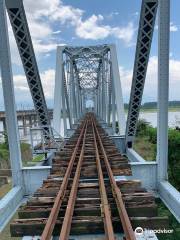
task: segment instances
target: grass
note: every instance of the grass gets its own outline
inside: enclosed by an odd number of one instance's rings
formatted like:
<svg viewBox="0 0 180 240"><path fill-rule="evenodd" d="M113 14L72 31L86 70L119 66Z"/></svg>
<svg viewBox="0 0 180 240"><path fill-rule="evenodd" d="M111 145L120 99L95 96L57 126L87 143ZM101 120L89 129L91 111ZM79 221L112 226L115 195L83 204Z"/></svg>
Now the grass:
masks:
<svg viewBox="0 0 180 240"><path fill-rule="evenodd" d="M157 201L156 202L158 206L158 216L168 216L169 218L169 229L173 229L173 233L171 234L157 234L158 239L161 240L179 240L180 238L180 225L177 221L173 215L164 204L159 198L155 200Z"/></svg>
<svg viewBox="0 0 180 240"><path fill-rule="evenodd" d="M0 187L0 199L1 199L11 190L12 186L11 180L9 183L5 184L4 185Z"/></svg>
<svg viewBox="0 0 180 240"><path fill-rule="evenodd" d="M25 167L29 167L36 166L37 163L42 161L44 159L45 155L43 154L38 154L40 155L36 155L32 160L33 161L23 162L23 166Z"/></svg>
<svg viewBox="0 0 180 240"><path fill-rule="evenodd" d="M156 202L158 206L158 216L168 216L169 218L169 229L173 229L173 233L171 234L157 234L158 239L161 240L179 240L180 238L180 225L177 221L173 215L159 198L158 200L157 198ZM137 138L136 136L135 142L133 146L134 150L140 154L146 161L155 160L156 150L156 145L150 142L148 136L138 136Z"/></svg>
<svg viewBox="0 0 180 240"><path fill-rule="evenodd" d="M156 146L150 142L148 137L146 136L142 136L144 137L136 137L135 141L133 145L133 149L141 156L146 160L148 161L152 161L155 160L156 156L155 155L155 148Z"/></svg>
<svg viewBox="0 0 180 240"><path fill-rule="evenodd" d="M17 219L18 217L17 211L5 228L0 234L0 240L19 240L23 239L19 237L14 237L12 238L10 234L10 223L14 220L12 219Z"/></svg>
<svg viewBox="0 0 180 240"><path fill-rule="evenodd" d="M45 155L43 154L38 154L40 155L36 155L32 160L34 162L39 162L43 160Z"/></svg>

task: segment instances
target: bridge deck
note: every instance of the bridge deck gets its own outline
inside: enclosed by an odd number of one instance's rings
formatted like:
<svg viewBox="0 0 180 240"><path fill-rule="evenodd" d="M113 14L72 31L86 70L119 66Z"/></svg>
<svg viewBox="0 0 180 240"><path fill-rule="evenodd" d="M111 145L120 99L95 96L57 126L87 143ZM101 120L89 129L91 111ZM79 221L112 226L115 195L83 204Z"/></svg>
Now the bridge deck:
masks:
<svg viewBox="0 0 180 240"><path fill-rule="evenodd" d="M120 153L110 138L96 121L93 115L87 114L71 138L66 143L63 148L59 150L53 160L51 173L48 178L44 181L42 187L37 190L27 204L19 209L19 219L16 219L11 225L11 233L14 237L21 236L42 235L42 239L50 239L52 234L56 236L60 235L60 239L69 239L69 234L75 235L90 234L105 234L106 239L115 239L114 233L124 233L127 239L135 239L131 227L134 229L138 227L154 229L160 227L165 228L168 224L168 218L164 217L158 217L157 208L154 195L143 188L139 180L119 180L115 181L114 176L124 176L131 175L131 168L127 158Z"/></svg>

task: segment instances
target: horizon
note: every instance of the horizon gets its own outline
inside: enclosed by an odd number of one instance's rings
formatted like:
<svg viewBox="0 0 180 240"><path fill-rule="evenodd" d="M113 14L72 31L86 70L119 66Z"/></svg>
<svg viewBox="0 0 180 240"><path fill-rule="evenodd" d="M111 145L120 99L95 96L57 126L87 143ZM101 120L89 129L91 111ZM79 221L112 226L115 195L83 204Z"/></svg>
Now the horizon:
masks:
<svg viewBox="0 0 180 240"><path fill-rule="evenodd" d="M28 105L24 105L21 103L18 105L16 105L16 109L17 111L21 111L26 110L24 111L29 110L35 110L34 106L32 105L26 104ZM151 101L147 102L143 102L141 105L142 108L145 104L157 104L157 101ZM180 106L180 100L170 100L169 103L178 103ZM0 106L0 111L5 111L3 107L5 106ZM51 107L48 106L49 111L50 110L53 110L54 109L53 106ZM125 102L124 105L125 108L125 105L129 105L129 102Z"/></svg>
<svg viewBox="0 0 180 240"><path fill-rule="evenodd" d="M113 0L104 4L102 0L92 4L92 1L88 0L85 2L82 0L76 1L68 0L64 1L60 0L44 1L43 3L39 0L35 4L30 0L24 0L24 4L31 35L43 86L44 92L48 107L53 107L53 100L55 73L55 69L56 49L57 45L91 45L115 43L117 50L124 103L128 103L131 85L136 45L136 41L139 21L139 16L141 5L141 0L133 1L129 6L127 1L123 0L120 2ZM180 34L180 20L178 17L178 0L174 0L171 4L170 35L170 77L169 100L180 100L179 92L180 78L180 48L179 44ZM27 82L17 48L10 24L8 18L8 24L12 63L15 92L16 104L20 106L22 102L26 105L33 105L32 100ZM155 27L149 61L142 102L151 102L157 100L157 89L158 39L157 18ZM2 85L0 81L0 101L3 105Z"/></svg>

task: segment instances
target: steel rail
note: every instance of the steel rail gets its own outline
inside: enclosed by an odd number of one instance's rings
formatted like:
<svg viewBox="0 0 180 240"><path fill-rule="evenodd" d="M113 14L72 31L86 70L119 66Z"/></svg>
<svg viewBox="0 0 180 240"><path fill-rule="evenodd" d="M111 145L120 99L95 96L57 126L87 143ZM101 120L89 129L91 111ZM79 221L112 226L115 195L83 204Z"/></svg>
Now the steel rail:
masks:
<svg viewBox="0 0 180 240"><path fill-rule="evenodd" d="M82 138L87 124L87 120L85 120L79 136L75 147L73 152L64 177L63 180L62 185L61 183L60 189L55 199L55 201L50 213L49 217L46 224L42 234L41 236L41 240L50 240L52 237L52 235L54 228L59 212L62 202L64 198L68 183L70 175L71 174L74 163Z"/></svg>
<svg viewBox="0 0 180 240"><path fill-rule="evenodd" d="M83 139L83 143L81 148L81 152L79 158L79 159L76 170L72 185L68 202L66 209L65 215L61 229L61 234L60 232L59 240L68 240L70 232L72 220L74 209L75 204L75 200L77 197L77 193L79 180L81 172L82 165L84 157L85 144L87 128L88 124L88 119L87 122L84 133Z"/></svg>
<svg viewBox="0 0 180 240"><path fill-rule="evenodd" d="M110 182L113 195L115 199L119 214L124 232L126 240L136 240L134 232L129 218L122 198L122 194L119 188L116 183L111 167L109 163L107 155L105 150L99 133L94 118L92 118L93 120L93 127L95 130L104 158L105 165L107 170Z"/></svg>
<svg viewBox="0 0 180 240"><path fill-rule="evenodd" d="M103 173L101 165L99 152L97 143L96 138L95 130L93 126L93 121L91 118L92 129L93 133L94 143L96 155L96 163L98 172L99 184L101 200L102 206L101 211L103 219L105 232L107 240L115 240L115 239L112 222L110 209L107 196L104 180Z"/></svg>

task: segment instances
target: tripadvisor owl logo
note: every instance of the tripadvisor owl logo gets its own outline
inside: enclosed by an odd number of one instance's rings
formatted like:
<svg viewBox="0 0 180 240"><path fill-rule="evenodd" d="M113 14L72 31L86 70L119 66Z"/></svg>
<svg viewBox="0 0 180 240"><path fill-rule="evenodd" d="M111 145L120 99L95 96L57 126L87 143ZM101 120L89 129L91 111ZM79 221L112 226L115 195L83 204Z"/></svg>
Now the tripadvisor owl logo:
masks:
<svg viewBox="0 0 180 240"><path fill-rule="evenodd" d="M144 231L142 227L137 227L135 230L135 235L138 236L142 236Z"/></svg>
<svg viewBox="0 0 180 240"><path fill-rule="evenodd" d="M138 236L143 236L147 234L151 234L149 235L156 234L169 234L173 233L174 230L172 229L164 229L166 228L162 229L154 229L152 230L148 229L144 229L141 227L137 227L134 232L135 232L135 235Z"/></svg>

